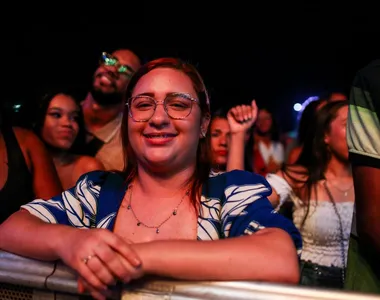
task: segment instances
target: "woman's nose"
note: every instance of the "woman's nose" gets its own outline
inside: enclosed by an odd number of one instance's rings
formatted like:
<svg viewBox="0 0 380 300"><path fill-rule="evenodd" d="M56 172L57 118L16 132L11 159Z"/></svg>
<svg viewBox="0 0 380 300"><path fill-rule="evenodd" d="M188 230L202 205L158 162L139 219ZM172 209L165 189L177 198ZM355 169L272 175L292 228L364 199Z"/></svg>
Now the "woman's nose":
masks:
<svg viewBox="0 0 380 300"><path fill-rule="evenodd" d="M157 103L156 108L151 119L150 119L152 123L159 124L168 123L169 121L169 117L164 107L163 103Z"/></svg>
<svg viewBox="0 0 380 300"><path fill-rule="evenodd" d="M66 116L62 116L60 120L62 122L60 122L62 126L72 127L73 125L73 121L70 117Z"/></svg>

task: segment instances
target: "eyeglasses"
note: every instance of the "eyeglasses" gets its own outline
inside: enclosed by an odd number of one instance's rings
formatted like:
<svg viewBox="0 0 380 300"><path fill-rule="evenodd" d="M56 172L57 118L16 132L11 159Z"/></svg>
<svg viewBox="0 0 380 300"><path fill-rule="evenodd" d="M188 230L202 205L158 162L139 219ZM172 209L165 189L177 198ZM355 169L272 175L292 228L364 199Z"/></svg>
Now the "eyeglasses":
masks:
<svg viewBox="0 0 380 300"><path fill-rule="evenodd" d="M157 105L161 104L164 105L165 111L171 119L183 119L189 116L192 110L193 102L198 103L198 100L192 97L188 94L182 93L171 93L162 101L156 101L153 97L145 95L140 95L133 97L128 100L127 105L129 109L129 114L132 119L137 122L145 122L149 121L154 114L156 109Z"/></svg>
<svg viewBox="0 0 380 300"><path fill-rule="evenodd" d="M102 57L101 55L100 63L106 66L113 66L118 68L117 71L122 74L126 75L128 78L132 77L132 76L135 71L132 67L126 64L122 65L117 58L105 52L102 52Z"/></svg>

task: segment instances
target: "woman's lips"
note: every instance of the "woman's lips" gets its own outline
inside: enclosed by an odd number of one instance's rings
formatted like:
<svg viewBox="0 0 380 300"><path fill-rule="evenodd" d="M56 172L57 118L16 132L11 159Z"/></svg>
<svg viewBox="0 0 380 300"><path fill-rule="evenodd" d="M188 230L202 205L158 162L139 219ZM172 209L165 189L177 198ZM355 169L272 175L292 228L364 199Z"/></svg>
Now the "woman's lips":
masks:
<svg viewBox="0 0 380 300"><path fill-rule="evenodd" d="M176 134L168 133L164 133L160 134L144 134L144 137L149 144L154 145L164 145L170 142L177 136Z"/></svg>
<svg viewBox="0 0 380 300"><path fill-rule="evenodd" d="M227 150L218 150L220 151L216 151L216 154L220 156L225 156L229 153L228 152Z"/></svg>

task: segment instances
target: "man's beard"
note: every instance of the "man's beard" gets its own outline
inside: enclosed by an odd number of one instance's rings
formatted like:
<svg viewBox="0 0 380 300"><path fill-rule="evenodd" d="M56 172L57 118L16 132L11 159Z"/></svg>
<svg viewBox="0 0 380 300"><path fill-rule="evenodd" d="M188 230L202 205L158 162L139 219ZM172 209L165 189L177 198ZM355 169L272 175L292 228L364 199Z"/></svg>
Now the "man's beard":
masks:
<svg viewBox="0 0 380 300"><path fill-rule="evenodd" d="M118 92L109 93L105 93L98 89L95 89L92 85L90 92L95 102L96 102L100 105L105 107L108 106L113 106L122 103L124 99L123 98L123 94Z"/></svg>

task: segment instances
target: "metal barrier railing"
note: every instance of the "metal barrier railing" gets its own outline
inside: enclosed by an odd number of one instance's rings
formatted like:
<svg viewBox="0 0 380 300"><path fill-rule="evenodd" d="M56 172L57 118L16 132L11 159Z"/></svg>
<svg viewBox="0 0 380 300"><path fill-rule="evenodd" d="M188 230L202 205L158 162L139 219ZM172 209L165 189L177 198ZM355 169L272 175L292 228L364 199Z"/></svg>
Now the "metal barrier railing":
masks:
<svg viewBox="0 0 380 300"><path fill-rule="evenodd" d="M181 281L162 279L144 279L125 286L118 290L112 298L127 300L142 299L170 299L174 300L197 299L239 300L244 299L266 300L270 299L279 300L307 300L311 299L338 300L380 300L380 296L328 290L314 289L296 286L254 282L205 282ZM0 283L5 284L9 289L9 286L32 288L34 293L28 299L36 300L41 299L81 299L77 291L77 281L75 273L71 269L59 262L52 263L34 260L0 251ZM17 297L17 292L13 293L13 298L1 298L1 296L6 294L3 290L0 295L1 299L26 299L25 295ZM0 284L0 289L4 287Z"/></svg>

